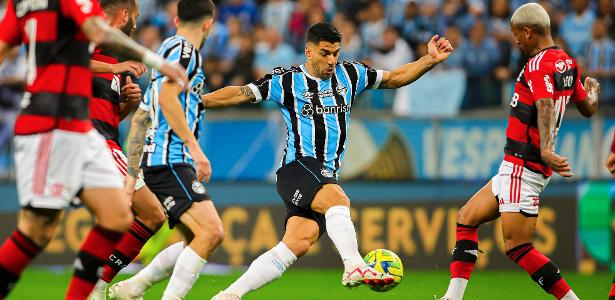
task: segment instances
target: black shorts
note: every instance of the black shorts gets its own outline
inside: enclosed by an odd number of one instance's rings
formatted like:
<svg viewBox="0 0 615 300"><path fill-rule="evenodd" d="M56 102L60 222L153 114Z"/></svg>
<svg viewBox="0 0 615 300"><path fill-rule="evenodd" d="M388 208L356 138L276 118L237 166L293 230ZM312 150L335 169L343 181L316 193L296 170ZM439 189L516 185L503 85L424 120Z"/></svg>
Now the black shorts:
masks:
<svg viewBox="0 0 615 300"><path fill-rule="evenodd" d="M326 228L324 215L313 211L311 208L311 204L315 196L324 184L339 184L333 173L323 163L312 157L303 157L281 167L277 172L277 189L287 208L286 223L291 216L299 216L316 221L319 227L319 236L325 232Z"/></svg>
<svg viewBox="0 0 615 300"><path fill-rule="evenodd" d="M154 193L162 205L169 219L169 227L173 228L175 224L180 223L180 216L191 207L193 202L199 202L212 199L202 183L197 180L197 176L194 167L188 164L174 164L170 165L163 165L143 168L144 180L149 189Z"/></svg>

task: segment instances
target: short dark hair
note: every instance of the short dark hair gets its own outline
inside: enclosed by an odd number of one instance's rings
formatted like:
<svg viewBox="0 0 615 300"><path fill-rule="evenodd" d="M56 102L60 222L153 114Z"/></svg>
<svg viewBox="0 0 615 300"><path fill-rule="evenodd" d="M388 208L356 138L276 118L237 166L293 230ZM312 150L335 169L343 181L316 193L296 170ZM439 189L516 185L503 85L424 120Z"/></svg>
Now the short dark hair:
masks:
<svg viewBox="0 0 615 300"><path fill-rule="evenodd" d="M177 14L179 19L184 22L192 22L201 20L204 18L213 16L215 9L214 3L210 0L180 0L177 5Z"/></svg>
<svg viewBox="0 0 615 300"><path fill-rule="evenodd" d="M131 9L133 8L135 4L135 0L99 0L99 3L102 9L106 11L113 10L117 9L121 7L126 7L127 9Z"/></svg>
<svg viewBox="0 0 615 300"><path fill-rule="evenodd" d="M342 36L340 32L332 25L328 23L316 23L311 25L307 31L306 38L306 42L314 43L317 44L323 41L332 43L336 43L341 42Z"/></svg>

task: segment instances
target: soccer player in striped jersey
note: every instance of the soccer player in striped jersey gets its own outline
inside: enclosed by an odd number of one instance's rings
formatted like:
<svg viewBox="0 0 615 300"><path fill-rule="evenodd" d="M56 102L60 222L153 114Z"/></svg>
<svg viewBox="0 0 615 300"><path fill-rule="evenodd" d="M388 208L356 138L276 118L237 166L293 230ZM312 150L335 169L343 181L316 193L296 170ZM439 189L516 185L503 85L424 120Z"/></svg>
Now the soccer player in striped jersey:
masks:
<svg viewBox="0 0 615 300"><path fill-rule="evenodd" d="M572 176L570 164L567 159L555 154L555 141L568 102L572 101L583 116L590 117L596 112L598 103L599 85L595 79L587 77L581 85L580 74L576 61L555 45L551 36L549 15L540 4L530 3L520 7L512 14L511 29L521 50L530 58L518 77L514 89L506 134L507 141L504 151L504 157L497 174L461 208L457 215L456 244L452 254L452 262L450 266L451 278L447 292L442 299L449 300L461 300L479 254L478 245L478 226L501 217L503 236L507 256L524 269L541 288L558 299L578 299L553 262L533 247L532 243L539 210L540 196L554 171L564 177Z"/></svg>
<svg viewBox="0 0 615 300"><path fill-rule="evenodd" d="M122 150L119 140L119 122L141 101L141 91L138 85L132 82L130 74L139 77L147 70L143 64L133 61L118 62L117 57L100 47L96 47L92 56L91 67L94 73L92 90L93 96L90 102L90 117L96 130L105 138L116 167L124 179L127 173L127 159ZM144 245L165 221L165 215L155 196L146 186L141 175L137 177L134 194L130 194L132 209L136 216L128 231L122 237L105 264L102 275L91 294L89 299L96 300L106 299L107 284L112 281L116 274L136 257ZM128 36L132 35L136 29L136 20L139 14L137 0L101 0L100 4L106 16L106 21L111 27L119 29Z"/></svg>
<svg viewBox="0 0 615 300"><path fill-rule="evenodd" d="M16 230L0 247L0 298L5 298L28 264L49 242L58 225L61 212L77 195L96 217L97 224L88 234L78 253L74 264L75 270L66 295L66 299L86 299L100 275L98 271L132 221L129 203L122 192L122 184L119 172L115 169L104 140L93 128L89 117L89 99L92 95L89 47L89 41L110 46L114 52L123 54L130 58L144 61L180 83L185 81L184 71L179 65L171 64L152 52L137 44L120 31L108 26L103 19L104 15L97 0L52 0L44 1L22 0L8 0L5 14L0 24L0 64L12 47L26 44L28 51L28 76L20 112L15 125L15 153L17 185L21 210Z"/></svg>
<svg viewBox="0 0 615 300"><path fill-rule="evenodd" d="M393 280L391 276L381 273L366 265L359 253L355 229L350 216L350 201L337 181L346 146L351 107L357 95L368 89L398 88L409 84L446 59L453 50L448 40L435 36L428 42L428 54L416 61L402 66L392 71L375 70L356 62L339 62L341 35L331 24L319 23L311 26L307 32L305 53L306 63L296 67L274 69L272 73L246 86L231 86L203 96L205 108L228 106L248 102L271 101L279 105L288 130L288 137L282 166L277 172L277 189L287 208L286 231L280 243L256 259L245 273L227 289L216 295L213 299L238 299L250 291L257 289L278 278L299 257L305 254L325 231L339 252L344 266L342 285L350 287L362 284L379 285Z"/></svg>
<svg viewBox="0 0 615 300"><path fill-rule="evenodd" d="M177 62L185 68L189 84L187 91L158 72L153 72L150 85L146 91L144 99L133 117L131 129L132 135L128 152L129 173L126 179L126 191L134 190L136 176L141 164L146 184L157 197L167 214L171 228L178 227L186 242L179 242L161 251L150 264L130 279L117 283L109 288L109 295L115 299L142 299L145 290L171 275L162 299L183 299L196 281L206 260L223 239L222 224L211 198L202 182L210 181L211 169L209 161L201 149L197 140L198 128L205 77L202 68L202 59L199 52L212 25L215 7L211 0L179 0L178 5L177 34L161 43L158 53L170 61Z"/></svg>

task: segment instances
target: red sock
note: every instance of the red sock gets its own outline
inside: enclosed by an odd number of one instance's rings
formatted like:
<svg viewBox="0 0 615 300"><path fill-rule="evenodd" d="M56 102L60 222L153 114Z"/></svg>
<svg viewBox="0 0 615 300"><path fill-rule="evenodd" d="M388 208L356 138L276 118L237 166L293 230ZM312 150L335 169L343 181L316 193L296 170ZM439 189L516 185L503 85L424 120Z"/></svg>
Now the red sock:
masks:
<svg viewBox="0 0 615 300"><path fill-rule="evenodd" d="M609 300L615 300L615 277L613 280L609 294Z"/></svg>
<svg viewBox="0 0 615 300"><path fill-rule="evenodd" d="M34 243L32 240L17 229L16 229L0 248L0 299L6 297L14 285L18 280L22 272L33 258L37 256L41 252L42 248Z"/></svg>
<svg viewBox="0 0 615 300"><path fill-rule="evenodd" d="M85 300L89 295L98 279L103 265L122 236L122 233L109 230L96 225L89 233L78 254L74 264L75 270L70 282L66 297L67 300Z"/></svg>
<svg viewBox="0 0 615 300"><path fill-rule="evenodd" d="M531 276L533 280L539 284L547 293L554 295L557 299L561 299L571 289L560 273L560 271L556 265L548 258L534 248L532 244L528 243L516 247L510 250L506 253L509 258L525 269L527 273Z"/></svg>
<svg viewBox="0 0 615 300"><path fill-rule="evenodd" d="M473 271L478 255L478 227L457 224L456 231L456 244L453 250L452 261L450 268L451 278L462 278L469 279Z"/></svg>
<svg viewBox="0 0 615 300"><path fill-rule="evenodd" d="M114 251L106 262L101 279L107 282L111 282L118 272L129 264L140 252L145 243L148 241L155 232L150 229L137 219L135 219L128 232L124 233L120 241L116 246Z"/></svg>

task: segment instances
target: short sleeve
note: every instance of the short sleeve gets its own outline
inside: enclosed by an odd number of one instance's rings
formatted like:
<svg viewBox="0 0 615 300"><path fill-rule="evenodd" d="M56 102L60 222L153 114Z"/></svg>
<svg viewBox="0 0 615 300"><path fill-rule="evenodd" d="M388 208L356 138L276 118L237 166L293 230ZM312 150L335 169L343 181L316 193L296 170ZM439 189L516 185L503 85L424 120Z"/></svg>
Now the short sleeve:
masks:
<svg viewBox="0 0 615 300"><path fill-rule="evenodd" d="M582 83L581 84L580 76L576 79L576 83L571 97L571 101L575 103L580 102L586 99L588 95Z"/></svg>
<svg viewBox="0 0 615 300"><path fill-rule="evenodd" d="M10 45L13 46L20 44L21 40L21 33L18 25L18 21L17 17L15 13L13 0L8 0L6 7L6 11L3 19L0 24L0 28L3 28L0 31L0 40L1 40Z"/></svg>
<svg viewBox="0 0 615 300"><path fill-rule="evenodd" d="M90 17L97 16L104 18L104 13L99 4L98 0L60 0L62 13L76 22L78 26L82 25L84 21Z"/></svg>
<svg viewBox="0 0 615 300"><path fill-rule="evenodd" d="M282 86L281 81L283 75L277 74L276 69L272 74L268 74L257 80L247 85L255 96L254 104L265 100L273 101L281 104Z"/></svg>
<svg viewBox="0 0 615 300"><path fill-rule="evenodd" d="M554 80L553 71L549 68L545 62L541 62L538 68L533 69L531 68L525 68L525 78L535 101L545 98L549 98L554 99Z"/></svg>
<svg viewBox="0 0 615 300"><path fill-rule="evenodd" d="M367 89L378 89L382 80L383 75L383 71L374 69L362 63L356 62L351 62L357 71L358 77L357 75L357 80L356 84L357 88L357 94Z"/></svg>

